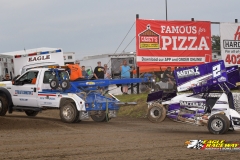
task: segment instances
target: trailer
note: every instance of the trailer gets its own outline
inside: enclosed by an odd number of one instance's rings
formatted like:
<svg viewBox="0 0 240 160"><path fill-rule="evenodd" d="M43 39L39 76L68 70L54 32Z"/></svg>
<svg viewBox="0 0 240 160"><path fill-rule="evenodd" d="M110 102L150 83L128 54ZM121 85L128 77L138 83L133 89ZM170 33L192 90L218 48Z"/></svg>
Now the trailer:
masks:
<svg viewBox="0 0 240 160"><path fill-rule="evenodd" d="M87 66L92 68L93 71L96 66L97 66L97 62L100 61L102 65L107 64L112 74L112 77L115 78L120 78L120 67L122 64L123 60L127 60L127 65L128 65L135 68L136 66L136 57L135 53L130 52L130 53L112 54L106 54L90 56L84 57L84 58L80 60L80 65L83 66Z"/></svg>
<svg viewBox="0 0 240 160"><path fill-rule="evenodd" d="M67 64L74 64L76 60L75 56L75 52L63 52L63 57L65 66Z"/></svg>
<svg viewBox="0 0 240 160"><path fill-rule="evenodd" d="M4 53L0 53L0 57L5 58L12 58L13 68L14 75L20 75L28 70L32 68L43 67L51 66L53 65L57 65L61 66L64 65L63 54L63 53L62 49L57 48L53 48L41 47L43 48L39 48L24 50L17 51Z"/></svg>
<svg viewBox="0 0 240 160"><path fill-rule="evenodd" d="M6 56L4 57L0 57L0 81L2 81L5 76L5 74L9 73L7 74L9 74L11 79L14 77L14 69L12 56Z"/></svg>

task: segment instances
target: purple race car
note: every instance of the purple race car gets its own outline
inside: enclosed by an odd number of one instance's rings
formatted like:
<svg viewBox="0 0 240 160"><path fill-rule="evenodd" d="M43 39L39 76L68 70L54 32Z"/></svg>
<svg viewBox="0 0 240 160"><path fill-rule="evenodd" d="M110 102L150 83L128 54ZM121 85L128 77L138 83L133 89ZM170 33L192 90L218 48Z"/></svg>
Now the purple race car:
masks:
<svg viewBox="0 0 240 160"><path fill-rule="evenodd" d="M185 93L177 95L177 92L169 93L163 93L163 91L154 92L149 94L147 100L148 104L148 119L152 122L161 122L167 117L174 121L186 123L193 124L200 126L206 125L210 133L217 134L223 134L230 130L240 130L240 114L235 110L236 104L234 104L233 93L229 90L236 87L236 82L240 82L240 77L238 69L238 66L236 66L225 68L224 61L217 61L187 68L178 69L174 71L178 91L184 91L191 90L193 93Z"/></svg>

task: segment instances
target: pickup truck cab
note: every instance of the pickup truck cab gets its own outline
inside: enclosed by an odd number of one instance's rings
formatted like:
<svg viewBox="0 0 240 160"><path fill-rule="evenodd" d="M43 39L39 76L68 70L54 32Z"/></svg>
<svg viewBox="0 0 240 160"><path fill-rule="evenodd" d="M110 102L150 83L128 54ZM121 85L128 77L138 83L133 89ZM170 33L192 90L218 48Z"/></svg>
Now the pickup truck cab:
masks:
<svg viewBox="0 0 240 160"><path fill-rule="evenodd" d="M14 81L10 81L0 82L0 116L4 116L8 110L10 114L14 111L23 111L29 116L35 116L41 111L47 109L59 109L60 113L61 121L69 123L77 122L84 119L91 117L94 121L106 121L110 118L116 116L116 111L119 108L115 105L110 105L117 101L112 98L107 98L108 103L106 105L106 97L103 96L96 91L87 92L77 88L79 87L69 82L69 76L68 72L64 69L59 69L56 71L60 77L64 77L72 87L70 89L64 90L60 87L56 89L52 89L49 83L54 83L53 79L56 79L56 73L54 73L52 69L46 68L37 68L29 70L20 76ZM104 97L104 101L98 101ZM59 83L55 85L61 86Z"/></svg>

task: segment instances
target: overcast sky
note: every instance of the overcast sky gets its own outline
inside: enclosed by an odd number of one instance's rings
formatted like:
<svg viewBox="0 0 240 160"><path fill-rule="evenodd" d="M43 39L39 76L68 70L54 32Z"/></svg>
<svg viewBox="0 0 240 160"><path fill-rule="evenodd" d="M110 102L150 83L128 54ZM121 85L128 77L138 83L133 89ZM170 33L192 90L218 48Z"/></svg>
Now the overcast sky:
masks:
<svg viewBox="0 0 240 160"><path fill-rule="evenodd" d="M62 48L64 52L75 52L78 59L88 55L92 55L110 53L122 53L124 49L128 52L136 51L135 43L135 39L130 43L135 36L135 23L136 14L139 14L140 19L147 19L166 20L166 7L165 0L0 0L1 3L0 8L0 53L34 48L45 47ZM168 20L192 20L190 19L218 22L233 22L236 18L240 23L240 0L167 0L167 11ZM220 35L219 30L219 25L212 25L212 34L216 35ZM117 51L117 49L130 29L130 32Z"/></svg>

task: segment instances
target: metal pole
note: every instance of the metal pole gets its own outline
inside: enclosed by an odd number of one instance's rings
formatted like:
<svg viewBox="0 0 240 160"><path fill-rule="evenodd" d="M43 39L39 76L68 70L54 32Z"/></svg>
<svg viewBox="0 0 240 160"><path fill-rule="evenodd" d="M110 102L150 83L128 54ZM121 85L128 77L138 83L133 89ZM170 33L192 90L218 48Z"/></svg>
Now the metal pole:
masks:
<svg viewBox="0 0 240 160"><path fill-rule="evenodd" d="M140 74L139 73L139 68L138 65L136 69L137 73L137 77L138 79ZM137 83L137 94L139 94L139 83ZM136 14L136 19L139 19L139 14Z"/></svg>
<svg viewBox="0 0 240 160"><path fill-rule="evenodd" d="M166 13L166 20L168 20L167 15L167 0L165 0Z"/></svg>
<svg viewBox="0 0 240 160"><path fill-rule="evenodd" d="M140 74L138 65L137 67L137 78L139 78ZM139 84L138 82L137 84L137 94L139 94L140 93Z"/></svg>
<svg viewBox="0 0 240 160"><path fill-rule="evenodd" d="M133 94L133 83L131 83L131 94ZM131 77L132 79L133 77L133 72L130 73Z"/></svg>
<svg viewBox="0 0 240 160"><path fill-rule="evenodd" d="M139 14L136 14L136 19L139 19Z"/></svg>

